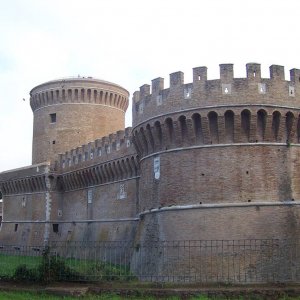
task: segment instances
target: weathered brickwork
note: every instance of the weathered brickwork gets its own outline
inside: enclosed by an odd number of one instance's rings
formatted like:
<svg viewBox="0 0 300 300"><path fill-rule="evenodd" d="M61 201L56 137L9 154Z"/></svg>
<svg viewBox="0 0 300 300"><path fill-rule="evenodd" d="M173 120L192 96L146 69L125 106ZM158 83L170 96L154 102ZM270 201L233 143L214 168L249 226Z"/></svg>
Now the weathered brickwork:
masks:
<svg viewBox="0 0 300 300"><path fill-rule="evenodd" d="M170 87L165 90L163 78L153 79L151 85L144 85L133 96L133 127L124 129L124 114L128 105L128 92L118 85L90 78L76 78L51 81L36 87L31 91L31 105L34 115L33 152L33 166L0 173L0 189L3 195L3 220L0 235L1 243L35 245L55 241L107 241L126 240L138 245L157 241L190 240L291 239L299 236L300 176L300 70L294 69L290 70L290 80L286 82L283 67L274 65L270 67L270 78L261 78L260 64L251 63L246 65L246 78L234 78L233 64L220 64L220 79L207 81L207 67L193 68L193 82L185 85L183 72L177 72L170 75ZM160 270L170 264L158 253L140 253L137 246L134 255L144 255L145 267ZM184 271L189 262L182 261L179 267ZM133 272L137 266L132 265Z"/></svg>

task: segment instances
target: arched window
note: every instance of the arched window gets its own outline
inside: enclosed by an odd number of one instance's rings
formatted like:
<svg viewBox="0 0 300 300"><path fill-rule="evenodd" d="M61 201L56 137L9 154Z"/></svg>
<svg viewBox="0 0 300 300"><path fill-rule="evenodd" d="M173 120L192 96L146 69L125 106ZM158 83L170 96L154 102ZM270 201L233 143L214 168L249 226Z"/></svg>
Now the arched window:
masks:
<svg viewBox="0 0 300 300"><path fill-rule="evenodd" d="M203 143L203 136L202 127L201 118L200 114L196 113L192 115L192 120L194 132L197 144L198 143Z"/></svg>
<svg viewBox="0 0 300 300"><path fill-rule="evenodd" d="M267 119L267 115L266 111L261 109L257 113L257 135L259 139L260 140L264 140L265 136L266 125Z"/></svg>
<svg viewBox="0 0 300 300"><path fill-rule="evenodd" d="M247 141L249 141L250 133L250 126L251 114L249 110L243 110L241 113L241 123L242 133Z"/></svg>
<svg viewBox="0 0 300 300"><path fill-rule="evenodd" d="M293 113L289 112L286 115L286 139L288 143L291 139L293 125L294 121L294 117Z"/></svg>
<svg viewBox="0 0 300 300"><path fill-rule="evenodd" d="M233 142L234 140L234 115L233 111L229 110L227 111L226 111L224 115L225 119L225 133L226 141L229 142Z"/></svg>
<svg viewBox="0 0 300 300"><path fill-rule="evenodd" d="M272 115L272 133L275 140L276 141L278 140L279 136L278 137L279 133L279 130L280 126L281 116L280 112L276 111L274 111Z"/></svg>
<svg viewBox="0 0 300 300"><path fill-rule="evenodd" d="M218 134L218 116L216 112L212 111L213 112L209 112L208 117L209 123L209 127L211 139L211 143L218 143L219 139Z"/></svg>

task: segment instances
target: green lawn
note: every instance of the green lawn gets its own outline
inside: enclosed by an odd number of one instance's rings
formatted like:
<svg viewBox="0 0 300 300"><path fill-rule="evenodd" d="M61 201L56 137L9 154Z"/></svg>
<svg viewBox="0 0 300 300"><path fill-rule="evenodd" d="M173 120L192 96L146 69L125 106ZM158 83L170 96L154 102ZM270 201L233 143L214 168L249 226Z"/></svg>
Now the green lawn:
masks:
<svg viewBox="0 0 300 300"><path fill-rule="evenodd" d="M88 280L86 281L93 280L99 281L104 280L126 280L126 281L134 279L134 277L130 272L129 267L110 264L95 260L83 260L71 258L64 259L52 257L52 262L57 262L58 260L57 269L62 270L61 278L66 280L73 279ZM29 269L37 269L43 261L43 257L39 256L17 256L2 254L0 254L0 279L5 277L9 278L13 276L16 269L22 265L27 267Z"/></svg>
<svg viewBox="0 0 300 300"><path fill-rule="evenodd" d="M41 262L42 261L42 257L26 256L16 256L10 255L0 254L0 277L7 276L12 276L17 267L21 265L25 265L31 268L37 267Z"/></svg>
<svg viewBox="0 0 300 300"><path fill-rule="evenodd" d="M142 300L154 300L158 298L145 296L137 297L123 297L116 295L112 294L98 295L89 295L82 297L76 297L56 296L45 294L29 292L8 292L0 291L0 300L39 300L43 299L48 300L59 300L63 299L68 300L76 300L80 299L87 300L119 300L123 299ZM226 300L224 299L231 300L241 300L246 299L248 300L253 299L257 300L260 298L253 298L249 297L245 298L241 297L237 298L208 298L204 296L197 297L192 297L188 300ZM180 300L180 297L170 297L166 298L161 298L159 299L174 300ZM280 300L300 300L300 296L295 298L280 298ZM183 299L188 299L187 297Z"/></svg>

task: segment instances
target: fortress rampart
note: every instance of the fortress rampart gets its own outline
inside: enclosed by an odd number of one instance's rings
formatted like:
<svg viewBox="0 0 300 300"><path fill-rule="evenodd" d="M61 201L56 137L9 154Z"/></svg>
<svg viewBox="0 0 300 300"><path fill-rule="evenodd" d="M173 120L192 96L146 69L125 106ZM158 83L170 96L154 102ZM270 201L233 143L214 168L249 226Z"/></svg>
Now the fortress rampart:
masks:
<svg viewBox="0 0 300 300"><path fill-rule="evenodd" d="M128 105L128 92L118 85L90 78L78 78L51 81L38 86L31 91L31 105L34 115L33 161L42 163L17 170L0 173L0 188L3 195L3 220L0 233L0 241L4 244L12 243L30 245L59 241L109 241L126 240L136 245L132 260L132 270L139 269L135 262L141 262L143 269L159 271L172 262L165 261L162 252L140 252L140 245L149 245L157 241L193 240L198 241L208 240L281 239L294 240L300 235L300 69L290 70L290 80L286 81L283 67L275 65L270 66L270 78L261 78L260 64L251 63L246 65L246 78L234 78L232 64L220 64L220 79L207 81L207 67L193 68L193 82L185 85L182 71L170 74L170 87L165 90L163 78L152 79L152 87L144 85L133 96L133 127L124 129L124 114ZM184 272L189 267L189 261L182 259L177 267ZM191 249L190 255L197 258L198 253ZM245 265L245 272L253 267ZM142 260L134 259L144 255Z"/></svg>
<svg viewBox="0 0 300 300"><path fill-rule="evenodd" d="M131 128L126 128L126 131L119 131L116 133L102 138L95 141L72 150L60 156L59 162L57 162L64 184L64 191L79 189L85 187L105 184L113 182L123 181L129 178L136 178L139 174L139 161L135 150L131 141Z"/></svg>

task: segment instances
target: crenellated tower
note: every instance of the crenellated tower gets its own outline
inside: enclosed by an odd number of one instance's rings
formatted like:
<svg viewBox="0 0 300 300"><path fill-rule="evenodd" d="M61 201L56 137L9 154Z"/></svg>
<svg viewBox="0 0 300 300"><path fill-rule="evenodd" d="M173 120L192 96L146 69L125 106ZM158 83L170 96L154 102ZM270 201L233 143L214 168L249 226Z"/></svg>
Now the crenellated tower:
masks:
<svg viewBox="0 0 300 300"><path fill-rule="evenodd" d="M37 86L31 90L30 95L31 97L30 102L34 115L32 162L34 164L57 159L56 155L81 145L119 130L124 130L125 112L128 106L128 99L129 95L128 91L116 84L90 77L83 78L68 78L50 81Z"/></svg>
<svg viewBox="0 0 300 300"><path fill-rule="evenodd" d="M143 241L151 240L212 239L279 238L292 238L300 233L298 228L300 192L300 70L294 68L290 72L290 80L286 81L283 67L275 65L270 66L270 78L262 78L260 64L250 63L246 65L246 78L235 78L233 64L220 64L220 80L207 80L207 67L193 68L193 83L184 84L184 74L180 72L170 74L170 86L165 90L163 78L152 79L152 85L143 85L133 96L133 140L140 158L141 176L139 188L140 198L140 211L143 216L139 239Z"/></svg>

